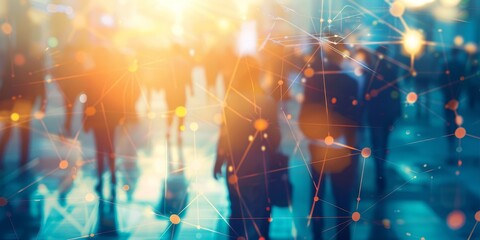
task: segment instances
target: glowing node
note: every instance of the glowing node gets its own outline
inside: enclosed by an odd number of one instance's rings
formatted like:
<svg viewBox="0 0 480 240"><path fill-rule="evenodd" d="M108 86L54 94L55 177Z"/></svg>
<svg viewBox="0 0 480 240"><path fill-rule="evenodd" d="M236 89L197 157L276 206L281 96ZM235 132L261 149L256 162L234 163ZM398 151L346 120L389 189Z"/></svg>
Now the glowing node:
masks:
<svg viewBox="0 0 480 240"><path fill-rule="evenodd" d="M284 83L284 81L282 80L280 80L277 82L279 86L282 86Z"/></svg>
<svg viewBox="0 0 480 240"><path fill-rule="evenodd" d="M4 34L9 35L11 34L13 30L12 26L8 23L3 23L0 28L1 28L1 30Z"/></svg>
<svg viewBox="0 0 480 240"><path fill-rule="evenodd" d="M407 103L412 104L413 104L418 100L418 96L415 92L411 92L407 94L407 99L406 97Z"/></svg>
<svg viewBox="0 0 480 240"><path fill-rule="evenodd" d="M415 55L419 53L422 49L424 42L424 38L422 34L419 31L415 30L409 30L404 34L403 39L403 47L406 53L410 54L411 55Z"/></svg>
<svg viewBox="0 0 480 240"><path fill-rule="evenodd" d="M450 110L455 111L457 110L459 106L459 102L457 100L453 99L451 100L447 103L445 107Z"/></svg>
<svg viewBox="0 0 480 240"><path fill-rule="evenodd" d="M198 123L194 122L190 124L190 130L196 132L199 128L199 127Z"/></svg>
<svg viewBox="0 0 480 240"><path fill-rule="evenodd" d="M180 125L179 128L179 130L183 132L183 131L187 130L186 129L185 125Z"/></svg>
<svg viewBox="0 0 480 240"><path fill-rule="evenodd" d="M229 184L233 185L237 183L238 183L238 177L234 174L232 174L228 179Z"/></svg>
<svg viewBox="0 0 480 240"><path fill-rule="evenodd" d="M455 132L455 136L459 139L461 139L465 137L466 135L466 129L462 127L460 127L456 129Z"/></svg>
<svg viewBox="0 0 480 240"><path fill-rule="evenodd" d="M178 117L185 117L187 114L187 110L184 106L180 106L175 109L175 113L177 116Z"/></svg>
<svg viewBox="0 0 480 240"><path fill-rule="evenodd" d="M478 211L474 214L476 215L474 216L476 221L479 222L480 222L480 211Z"/></svg>
<svg viewBox="0 0 480 240"><path fill-rule="evenodd" d="M263 237L259 237L259 239L257 240L265 240L265 238Z"/></svg>
<svg viewBox="0 0 480 240"><path fill-rule="evenodd" d="M178 215L174 214L172 214L169 219L171 223L176 225L180 223L181 221L180 217Z"/></svg>
<svg viewBox="0 0 480 240"><path fill-rule="evenodd" d="M125 191L129 191L130 190L130 186L126 184L122 186L122 189Z"/></svg>
<svg viewBox="0 0 480 240"><path fill-rule="evenodd" d="M475 54L477 52L478 48L476 44L474 43L467 43L464 48L467 53L470 54Z"/></svg>
<svg viewBox="0 0 480 240"><path fill-rule="evenodd" d="M358 222L359 221L361 216L359 212L354 212L352 215L352 220L356 222Z"/></svg>
<svg viewBox="0 0 480 240"><path fill-rule="evenodd" d="M15 122L19 121L20 117L21 116L17 113L13 113L10 115L10 119Z"/></svg>
<svg viewBox="0 0 480 240"><path fill-rule="evenodd" d="M6 206L8 204L8 200L6 198L2 197L0 197L0 207Z"/></svg>
<svg viewBox="0 0 480 240"><path fill-rule="evenodd" d="M92 193L87 193L85 197L85 200L88 202L93 202L95 199L95 195Z"/></svg>
<svg viewBox="0 0 480 240"><path fill-rule="evenodd" d="M68 168L69 164L67 160L61 160L59 164L59 168L63 170L67 168Z"/></svg>
<svg viewBox="0 0 480 240"><path fill-rule="evenodd" d="M361 153L362 157L367 158L371 156L371 149L367 147L365 149L364 147L361 151Z"/></svg>
<svg viewBox="0 0 480 240"><path fill-rule="evenodd" d="M59 43L58 39L54 37L50 37L49 39L48 37L47 43L50 48L55 48L57 47Z"/></svg>
<svg viewBox="0 0 480 240"><path fill-rule="evenodd" d="M331 100L332 105L333 104L336 104L337 102L337 98L333 97Z"/></svg>
<svg viewBox="0 0 480 240"><path fill-rule="evenodd" d="M15 54L14 59L14 61L13 61L16 66L22 66L26 63L26 59L24 55L22 54Z"/></svg>
<svg viewBox="0 0 480 240"><path fill-rule="evenodd" d="M96 110L95 107L87 107L85 110L85 115L88 116L94 116L96 114Z"/></svg>
<svg viewBox="0 0 480 240"><path fill-rule="evenodd" d="M332 136L329 136L325 137L324 141L326 145L332 145L334 142L334 138Z"/></svg>
<svg viewBox="0 0 480 240"><path fill-rule="evenodd" d="M454 43L456 47L457 45L457 47L463 45L464 41L464 38L461 36L456 36L454 39Z"/></svg>
<svg viewBox="0 0 480 240"><path fill-rule="evenodd" d="M313 68L309 67L308 69L307 67L304 71L304 75L306 78L310 78L314 76L315 72Z"/></svg>
<svg viewBox="0 0 480 240"><path fill-rule="evenodd" d="M457 126L461 126L462 125L464 121L462 116L461 115L457 115L455 118L455 124L456 122Z"/></svg>
<svg viewBox="0 0 480 240"><path fill-rule="evenodd" d="M92 238L95 236L94 232L93 234L92 232L89 236Z"/></svg>
<svg viewBox="0 0 480 240"><path fill-rule="evenodd" d="M390 7L390 14L395 17L400 17L404 14L405 10L405 6L402 2L398 1L395 1Z"/></svg>
<svg viewBox="0 0 480 240"><path fill-rule="evenodd" d="M253 135L249 135L248 137L248 141L251 142L255 139L254 138Z"/></svg>
<svg viewBox="0 0 480 240"><path fill-rule="evenodd" d="M264 131L268 128L269 124L265 119L260 118L260 119L255 120L254 123L254 128L258 131Z"/></svg>
<svg viewBox="0 0 480 240"><path fill-rule="evenodd" d="M384 219L383 218L382 223L384 227L384 228L389 229L391 228L391 221L388 219Z"/></svg>
<svg viewBox="0 0 480 240"><path fill-rule="evenodd" d="M456 210L454 211L452 211L447 217L447 223L450 228L454 230L457 230L461 228L465 223L465 216L463 212Z"/></svg>
<svg viewBox="0 0 480 240"><path fill-rule="evenodd" d="M317 196L314 197L314 202L318 202L319 201L319 197Z"/></svg>

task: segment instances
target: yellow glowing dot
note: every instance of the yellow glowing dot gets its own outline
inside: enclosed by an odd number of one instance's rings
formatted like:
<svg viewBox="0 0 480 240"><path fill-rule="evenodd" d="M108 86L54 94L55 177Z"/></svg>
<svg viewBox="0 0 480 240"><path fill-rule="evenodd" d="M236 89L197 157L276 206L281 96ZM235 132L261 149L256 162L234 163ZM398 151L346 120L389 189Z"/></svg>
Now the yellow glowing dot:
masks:
<svg viewBox="0 0 480 240"><path fill-rule="evenodd" d="M334 142L334 138L331 136L326 136L324 140L325 144L330 145L332 145Z"/></svg>
<svg viewBox="0 0 480 240"><path fill-rule="evenodd" d="M228 172L233 172L233 166L228 166Z"/></svg>
<svg viewBox="0 0 480 240"><path fill-rule="evenodd" d="M406 53L410 54L411 55L415 55L419 53L422 49L424 43L424 39L422 34L419 31L415 30L409 30L404 34L403 39L403 47Z"/></svg>
<svg viewBox="0 0 480 240"><path fill-rule="evenodd" d="M180 125L179 128L180 131L185 131L186 128L185 125Z"/></svg>
<svg viewBox="0 0 480 240"><path fill-rule="evenodd" d="M21 116L17 113L12 113L10 116L11 120L15 122L19 121L20 117Z"/></svg>
<svg viewBox="0 0 480 240"><path fill-rule="evenodd" d="M87 107L85 110L85 115L88 116L92 116L96 114L96 110L95 107L89 106L91 107Z"/></svg>
<svg viewBox="0 0 480 240"><path fill-rule="evenodd" d="M187 110L184 106L180 106L175 109L175 114L179 117L185 117L187 114Z"/></svg>
<svg viewBox="0 0 480 240"><path fill-rule="evenodd" d="M362 157L367 158L371 156L371 149L367 147L365 149L364 147L361 151L361 153Z"/></svg>
<svg viewBox="0 0 480 240"><path fill-rule="evenodd" d="M193 121L190 125L190 127L191 131L192 131L196 132L199 128L199 127L198 123L194 122Z"/></svg>
<svg viewBox="0 0 480 240"><path fill-rule="evenodd" d="M268 134L266 133L264 133L263 136L266 140L268 138Z"/></svg>
<svg viewBox="0 0 480 240"><path fill-rule="evenodd" d="M456 36L454 39L454 43L456 46L460 46L463 45L464 41L464 38L461 36Z"/></svg>
<svg viewBox="0 0 480 240"><path fill-rule="evenodd" d="M352 215L352 220L356 222L358 222L360 220L361 216L359 212L354 212Z"/></svg>
<svg viewBox="0 0 480 240"><path fill-rule="evenodd" d="M264 151L266 151L266 147L265 146L261 146L261 150Z"/></svg>
<svg viewBox="0 0 480 240"><path fill-rule="evenodd" d="M465 137L466 135L466 129L462 127L460 127L456 129L455 132L455 136L459 139L461 139Z"/></svg>
<svg viewBox="0 0 480 240"><path fill-rule="evenodd" d="M66 169L69 165L68 161L66 160L61 160L59 164L59 168L62 169Z"/></svg>
<svg viewBox="0 0 480 240"><path fill-rule="evenodd" d="M254 139L255 138L251 135L249 135L248 139L251 143Z"/></svg>
<svg viewBox="0 0 480 240"><path fill-rule="evenodd" d="M405 10L405 6L402 2L398 1L395 1L391 6L389 12L390 10L390 14L395 17L400 17L404 14Z"/></svg>
<svg viewBox="0 0 480 240"><path fill-rule="evenodd" d="M478 48L476 44L474 43L467 43L464 48L467 53L470 54L475 54L477 52Z"/></svg>
<svg viewBox="0 0 480 240"><path fill-rule="evenodd" d="M304 71L304 75L306 78L310 78L314 76L315 72L314 69L309 67L310 68L306 68Z"/></svg>
<svg viewBox="0 0 480 240"><path fill-rule="evenodd" d="M130 188L129 185L125 184L126 185L123 185L122 189L125 191L129 191Z"/></svg>
<svg viewBox="0 0 480 240"><path fill-rule="evenodd" d="M407 94L407 103L412 104L413 104L418 100L418 96L415 92L411 92Z"/></svg>
<svg viewBox="0 0 480 240"><path fill-rule="evenodd" d="M269 126L268 122L264 119L260 118L260 119L255 120L254 124L254 128L258 131L265 131L268 127Z"/></svg>
<svg viewBox="0 0 480 240"><path fill-rule="evenodd" d="M135 59L129 66L128 69L129 72L133 73L137 72L138 68L138 60Z"/></svg>
<svg viewBox="0 0 480 240"><path fill-rule="evenodd" d="M2 32L7 35L11 34L13 29L12 30L12 26L8 23L3 23L0 28L1 28Z"/></svg>
<svg viewBox="0 0 480 240"><path fill-rule="evenodd" d="M93 202L95 199L95 195L91 193L87 193L85 197L85 200L88 202Z"/></svg>

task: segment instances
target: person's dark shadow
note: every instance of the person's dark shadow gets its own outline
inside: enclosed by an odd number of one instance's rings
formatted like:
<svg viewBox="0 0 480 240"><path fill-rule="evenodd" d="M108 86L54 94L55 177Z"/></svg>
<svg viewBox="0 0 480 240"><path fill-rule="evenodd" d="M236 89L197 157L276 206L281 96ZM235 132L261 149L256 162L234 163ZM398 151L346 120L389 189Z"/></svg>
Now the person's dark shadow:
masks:
<svg viewBox="0 0 480 240"><path fill-rule="evenodd" d="M111 202L102 200L102 199L99 200L98 213L97 232L94 234L103 239L105 238L110 239L118 239L120 236L117 225L117 216L115 204L115 197Z"/></svg>
<svg viewBox="0 0 480 240"><path fill-rule="evenodd" d="M180 144L178 151L179 160L177 164L171 161L170 153L168 156L168 163L169 169L167 169L167 175L162 185L161 194L161 198L158 207L158 216L162 218L168 218L170 222L168 226L168 232L162 237L166 239L176 239L180 230L181 223L181 219L185 214L188 201L188 184L183 167L184 165L184 160L183 149Z"/></svg>

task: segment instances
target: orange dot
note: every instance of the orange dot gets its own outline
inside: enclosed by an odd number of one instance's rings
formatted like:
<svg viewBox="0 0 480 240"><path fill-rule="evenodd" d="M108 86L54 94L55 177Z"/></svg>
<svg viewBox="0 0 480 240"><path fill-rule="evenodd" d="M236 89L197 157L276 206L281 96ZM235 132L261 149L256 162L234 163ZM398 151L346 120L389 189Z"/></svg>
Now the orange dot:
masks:
<svg viewBox="0 0 480 240"><path fill-rule="evenodd" d="M12 30L12 26L8 23L4 23L1 25L1 29L3 33L7 35L11 34L13 29Z"/></svg>
<svg viewBox="0 0 480 240"><path fill-rule="evenodd" d="M478 222L480 222L480 211L477 211L475 214L475 220Z"/></svg>
<svg viewBox="0 0 480 240"><path fill-rule="evenodd" d="M464 121L463 122L463 117L459 115L458 114L455 118L455 122L458 126L462 125Z"/></svg>
<svg viewBox="0 0 480 240"><path fill-rule="evenodd" d="M284 81L283 80L279 80L278 83L278 85L282 86L284 83Z"/></svg>
<svg viewBox="0 0 480 240"><path fill-rule="evenodd" d="M337 100L337 98L333 97L331 100L332 104L336 104Z"/></svg>
<svg viewBox="0 0 480 240"><path fill-rule="evenodd" d="M16 54L14 57L14 64L17 66L23 66L25 64L26 60L24 55L22 54Z"/></svg>
<svg viewBox="0 0 480 240"><path fill-rule="evenodd" d="M314 202L318 202L319 201L319 197L317 196L314 197Z"/></svg>
<svg viewBox="0 0 480 240"><path fill-rule="evenodd" d="M356 222L358 222L359 221L361 216L359 212L354 212L352 215L352 220Z"/></svg>
<svg viewBox="0 0 480 240"><path fill-rule="evenodd" d="M363 148L361 151L361 153L362 157L367 158L371 156L371 149L366 147L367 148Z"/></svg>
<svg viewBox="0 0 480 240"><path fill-rule="evenodd" d="M326 136L324 140L325 144L330 145L332 145L334 142L334 138L331 136Z"/></svg>
<svg viewBox="0 0 480 240"><path fill-rule="evenodd" d="M85 197L85 200L88 202L93 202L95 199L95 195L92 193L87 193Z"/></svg>
<svg viewBox="0 0 480 240"><path fill-rule="evenodd" d="M169 219L171 223L176 225L180 223L181 221L180 217L178 215L174 214L172 214Z"/></svg>
<svg viewBox="0 0 480 240"><path fill-rule="evenodd" d="M416 93L412 92L410 92L409 94L408 92L407 99L407 103L411 104L415 103L418 99L418 97Z"/></svg>
<svg viewBox="0 0 480 240"><path fill-rule="evenodd" d="M66 160L61 160L59 164L59 168L62 169L66 169L69 165L68 161Z"/></svg>
<svg viewBox="0 0 480 240"><path fill-rule="evenodd" d="M237 183L238 183L238 177L234 174L232 175L228 178L228 180L229 184L233 185Z"/></svg>
<svg viewBox="0 0 480 240"><path fill-rule="evenodd" d="M455 210L457 211L452 211L447 217L447 223L450 228L454 230L460 229L465 223L465 216L463 212L459 211Z"/></svg>
<svg viewBox="0 0 480 240"><path fill-rule="evenodd" d="M451 100L447 103L445 107L448 109L453 110L451 111L456 111L458 109L459 103L457 100L453 99Z"/></svg>
<svg viewBox="0 0 480 240"><path fill-rule="evenodd" d="M268 122L264 119L260 118L260 119L255 120L254 124L254 128L258 131L263 131L267 129L269 125Z"/></svg>
<svg viewBox="0 0 480 240"><path fill-rule="evenodd" d="M352 103L353 107L354 106L358 105L358 101L357 100L353 100Z"/></svg>
<svg viewBox="0 0 480 240"><path fill-rule="evenodd" d="M306 78L310 78L314 76L315 72L313 68L309 67L304 70L304 75Z"/></svg>
<svg viewBox="0 0 480 240"><path fill-rule="evenodd" d="M85 110L85 111L86 116L92 116L96 114L96 110L95 107L87 107Z"/></svg>
<svg viewBox="0 0 480 240"><path fill-rule="evenodd" d="M125 191L129 191L130 188L129 185L125 184L126 185L123 185L122 189Z"/></svg>
<svg viewBox="0 0 480 240"><path fill-rule="evenodd" d="M461 139L465 137L466 136L466 132L465 128L461 127L460 127L458 128L457 128L455 132L455 136L459 139Z"/></svg>
<svg viewBox="0 0 480 240"><path fill-rule="evenodd" d="M8 200L6 198L2 197L0 197L0 207L6 206L8 204Z"/></svg>

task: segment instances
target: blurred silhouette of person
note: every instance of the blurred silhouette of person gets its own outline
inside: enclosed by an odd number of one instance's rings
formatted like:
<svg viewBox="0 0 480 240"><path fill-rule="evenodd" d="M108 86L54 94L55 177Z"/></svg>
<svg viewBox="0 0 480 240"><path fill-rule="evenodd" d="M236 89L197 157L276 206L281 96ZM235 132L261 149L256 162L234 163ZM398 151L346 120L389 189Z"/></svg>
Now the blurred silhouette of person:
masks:
<svg viewBox="0 0 480 240"><path fill-rule="evenodd" d="M119 237L116 208L115 200L114 202L108 202L100 199L98 204L98 214L97 227L95 235L101 238L106 238L110 239L112 238L114 239Z"/></svg>
<svg viewBox="0 0 480 240"><path fill-rule="evenodd" d="M92 73L86 88L87 101L84 107L84 131L91 131L92 129L95 141L98 182L94 189L100 194L102 193L103 185L104 160L107 159L108 164L111 176L112 192L113 197L115 193L116 178L115 167L115 132L118 126L135 120L135 103L139 95L138 85L131 81L131 78L126 77L127 64L124 62L123 57L120 53L114 52L104 47L97 47L91 50L94 55L95 66Z"/></svg>
<svg viewBox="0 0 480 240"><path fill-rule="evenodd" d="M455 143L456 139L454 135L456 128L462 124L461 122L457 122L459 99L461 92L461 80L465 75L466 65L460 50L455 48L451 50L448 61L442 66L442 73L440 77L440 85L442 88L442 93L445 106L444 111L446 123L445 130L447 135L452 135L448 137L448 156L447 163L451 165L457 164Z"/></svg>
<svg viewBox="0 0 480 240"><path fill-rule="evenodd" d="M427 92L432 84L437 75L438 70L437 65L438 60L435 52L433 47L429 47L418 59L415 59L415 75L411 77L414 83L415 91L417 94L421 94ZM424 118L428 119L429 115L429 111L424 111L424 108L430 109L431 105L431 102L429 94L423 94L421 100L425 107L422 107L417 106L416 110L417 110L416 114L418 119Z"/></svg>
<svg viewBox="0 0 480 240"><path fill-rule="evenodd" d="M166 169L167 173L164 184L162 184L163 190L163 194L158 207L159 211L159 217L167 217L169 218L174 214L182 218L187 212L186 208L188 203L189 194L188 193L188 181L185 176L183 147L181 145L177 147L178 153L178 161L174 162L171 158L172 154L168 153L168 168ZM180 229L181 223L172 223L172 224L169 228L165 238L170 239L175 239ZM171 151L169 146L167 146L169 153Z"/></svg>
<svg viewBox="0 0 480 240"><path fill-rule="evenodd" d="M376 70L369 82L369 92L367 93L366 116L370 131L371 142L376 164L376 175L377 191L383 195L386 187L385 162L387 157L389 136L392 130L395 121L401 117L401 104L398 89L397 77L399 72L398 67L386 59L389 54L389 47L381 46L376 49Z"/></svg>
<svg viewBox="0 0 480 240"><path fill-rule="evenodd" d="M226 164L226 182L228 190L230 203L229 233L230 239L269 239L270 204L267 195L268 186L267 181L268 162L273 153L277 151L280 141L280 133L278 125L278 118L276 108L271 107L275 102L272 98L265 94L259 83L260 78L259 65L253 57L242 57L239 61L236 72L232 79L230 93L226 99L226 106L223 110L224 116L224 121L221 127L216 160L214 168L214 176L216 180L222 173L222 166Z"/></svg>
<svg viewBox="0 0 480 240"><path fill-rule="evenodd" d="M87 77L85 73L87 72L88 56L85 51L73 45L67 45L61 52L56 64L57 66L52 72L62 94L64 100L65 114L64 131L67 136L72 138L72 126L74 106L78 98L85 90L85 82Z"/></svg>
<svg viewBox="0 0 480 240"><path fill-rule="evenodd" d="M479 80L480 72L479 61L478 57L479 57L478 53L473 53L475 54L469 54L469 56L467 64L467 70L466 75L470 77L469 78L466 84L466 86L468 97L469 109L474 110L478 105L480 101L480 78Z"/></svg>
<svg viewBox="0 0 480 240"><path fill-rule="evenodd" d="M167 140L170 141L171 133L174 118L176 115L178 120L177 133L177 143L182 145L182 133L185 127L184 124L185 112L183 111L186 106L187 100L187 89L192 96L193 94L192 75L192 65L182 46L175 44L172 48L172 55L169 62L171 69L170 77L166 79L162 79L164 87L166 102L168 110L167 121Z"/></svg>
<svg viewBox="0 0 480 240"><path fill-rule="evenodd" d="M34 116L41 118L44 116L46 107L46 97L44 79L44 74L43 55L38 48L32 47L32 51L26 51L22 49L17 49L13 51L11 56L7 61L2 76L2 85L0 91L0 110L4 119L6 119L7 124L3 129L0 141L0 158L1 156L0 168L3 168L5 151L8 143L11 137L13 128L18 127L20 134L20 166L25 166L29 159L31 138L30 133L30 123ZM40 111L35 114L33 112L34 107L38 98L40 101Z"/></svg>
<svg viewBox="0 0 480 240"><path fill-rule="evenodd" d="M308 148L311 156L311 165L312 175L315 186L312 190L312 199L315 200L311 210L311 220L314 239L323 239L322 232L325 231L323 220L323 206L320 200L325 198L326 180L330 178L336 208L337 224L336 239L350 239L349 221L345 221L345 218L351 218L350 212L352 196L351 196L357 173L357 155L349 148L356 147L357 127L360 121L360 106L358 105L359 93L358 81L352 77L342 69L344 58L342 54L346 49L342 43L328 45L322 42L322 49L311 65L313 71L324 71L324 73L308 76L304 85L304 100L300 109L299 124L301 131L309 140ZM330 41L339 42L335 37ZM325 37L331 38L329 34Z"/></svg>

